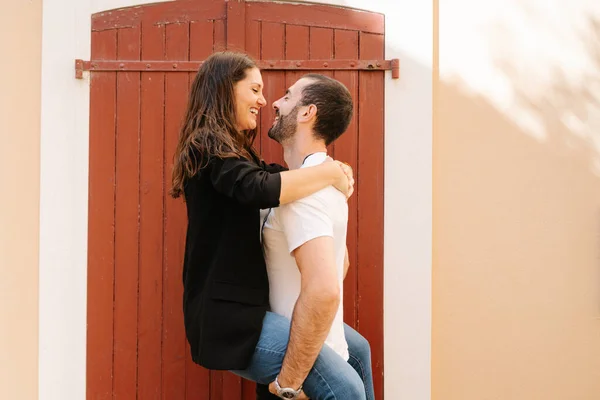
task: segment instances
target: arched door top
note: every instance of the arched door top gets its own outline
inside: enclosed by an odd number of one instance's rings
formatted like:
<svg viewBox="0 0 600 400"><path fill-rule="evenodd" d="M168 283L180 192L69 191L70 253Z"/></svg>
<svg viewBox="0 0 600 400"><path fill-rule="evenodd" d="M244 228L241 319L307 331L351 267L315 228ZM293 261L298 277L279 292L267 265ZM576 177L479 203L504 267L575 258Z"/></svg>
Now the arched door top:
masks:
<svg viewBox="0 0 600 400"><path fill-rule="evenodd" d="M92 32L100 32L108 30L133 28L142 25L161 25L189 23L196 21L227 21L226 41L219 50L229 49L252 52L246 36L250 21L265 23L278 23L327 29L336 29L383 35L384 29L384 16L381 14L328 5L289 3L210 0L182 0L182 1L158 3L99 12L92 16ZM360 58L344 59L325 57L306 59L262 59L258 56L257 61L260 68L264 70L310 71L365 70L391 70L393 79L399 79L399 60L371 59ZM86 61L79 59L75 60L76 78L81 79L84 71L125 71L196 72L203 61L196 59L190 54L189 60L176 60L166 61L158 59L117 60L97 59Z"/></svg>

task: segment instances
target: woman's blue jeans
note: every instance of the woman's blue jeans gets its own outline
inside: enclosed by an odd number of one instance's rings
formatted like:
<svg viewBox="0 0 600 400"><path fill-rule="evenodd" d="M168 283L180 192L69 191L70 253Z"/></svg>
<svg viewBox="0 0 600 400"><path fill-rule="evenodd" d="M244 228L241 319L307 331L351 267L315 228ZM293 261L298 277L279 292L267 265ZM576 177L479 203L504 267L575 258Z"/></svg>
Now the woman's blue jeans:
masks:
<svg viewBox="0 0 600 400"><path fill-rule="evenodd" d="M348 325L345 325L345 334L349 349L350 359L346 361L328 346L324 345L315 363L303 385L303 390L311 400L374 400L374 395L370 347L368 341ZM244 378L266 385L273 381L280 371L289 340L290 320L285 317L268 311L263 322L262 332L254 354L248 367L244 370L232 372Z"/></svg>

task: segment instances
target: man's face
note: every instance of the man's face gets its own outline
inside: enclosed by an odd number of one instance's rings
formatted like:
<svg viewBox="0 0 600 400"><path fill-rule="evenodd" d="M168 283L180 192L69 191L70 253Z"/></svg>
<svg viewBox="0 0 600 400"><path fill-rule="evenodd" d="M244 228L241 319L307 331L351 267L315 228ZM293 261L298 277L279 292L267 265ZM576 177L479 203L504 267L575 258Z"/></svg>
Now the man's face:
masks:
<svg viewBox="0 0 600 400"><path fill-rule="evenodd" d="M298 124L298 113L300 109L299 103L302 97L302 92L304 88L311 80L303 78L299 80L287 90L284 96L273 103L273 107L275 111L275 119L272 126L268 132L268 136L281 144L293 137L297 130Z"/></svg>

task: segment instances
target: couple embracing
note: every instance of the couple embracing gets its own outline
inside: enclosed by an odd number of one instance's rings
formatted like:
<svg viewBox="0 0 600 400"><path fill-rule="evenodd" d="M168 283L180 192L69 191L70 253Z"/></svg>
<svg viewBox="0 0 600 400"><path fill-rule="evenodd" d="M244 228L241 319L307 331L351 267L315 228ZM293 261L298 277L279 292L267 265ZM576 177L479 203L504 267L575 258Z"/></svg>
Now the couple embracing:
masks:
<svg viewBox="0 0 600 400"><path fill-rule="evenodd" d="M349 266L346 239L348 216L347 198L352 195L354 183L352 169L342 162L331 160L326 148L345 132L352 118L353 106L351 95L345 86L332 78L316 74L305 75L286 90L283 97L273 103L275 118L268 135L282 146L287 167L265 163L253 146L260 109L267 105L260 70L251 58L242 53L220 52L212 55L203 63L193 83L175 157L171 195L185 198L188 221L183 270L185 328L193 360L208 369L227 370L257 383L257 398L374 400L369 341L343 322L343 281Z"/></svg>

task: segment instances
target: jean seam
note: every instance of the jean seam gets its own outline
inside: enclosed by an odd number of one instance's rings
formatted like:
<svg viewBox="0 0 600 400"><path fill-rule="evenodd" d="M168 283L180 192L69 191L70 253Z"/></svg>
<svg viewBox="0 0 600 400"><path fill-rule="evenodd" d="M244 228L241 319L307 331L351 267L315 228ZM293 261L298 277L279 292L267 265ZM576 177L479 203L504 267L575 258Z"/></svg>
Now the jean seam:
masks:
<svg viewBox="0 0 600 400"><path fill-rule="evenodd" d="M337 400L337 398L334 392L329 384L324 378L318 370L316 366L313 368L315 372L319 377L325 384L329 390L329 391L333 397L334 400Z"/></svg>
<svg viewBox="0 0 600 400"><path fill-rule="evenodd" d="M283 352L275 350L259 347L257 345L256 350L277 354L280 355L285 355L285 352Z"/></svg>
<svg viewBox="0 0 600 400"><path fill-rule="evenodd" d="M356 357L351 354L349 356L355 361L357 362L361 371L361 377L364 383L367 377L366 376L365 369L362 363L359 358Z"/></svg>

